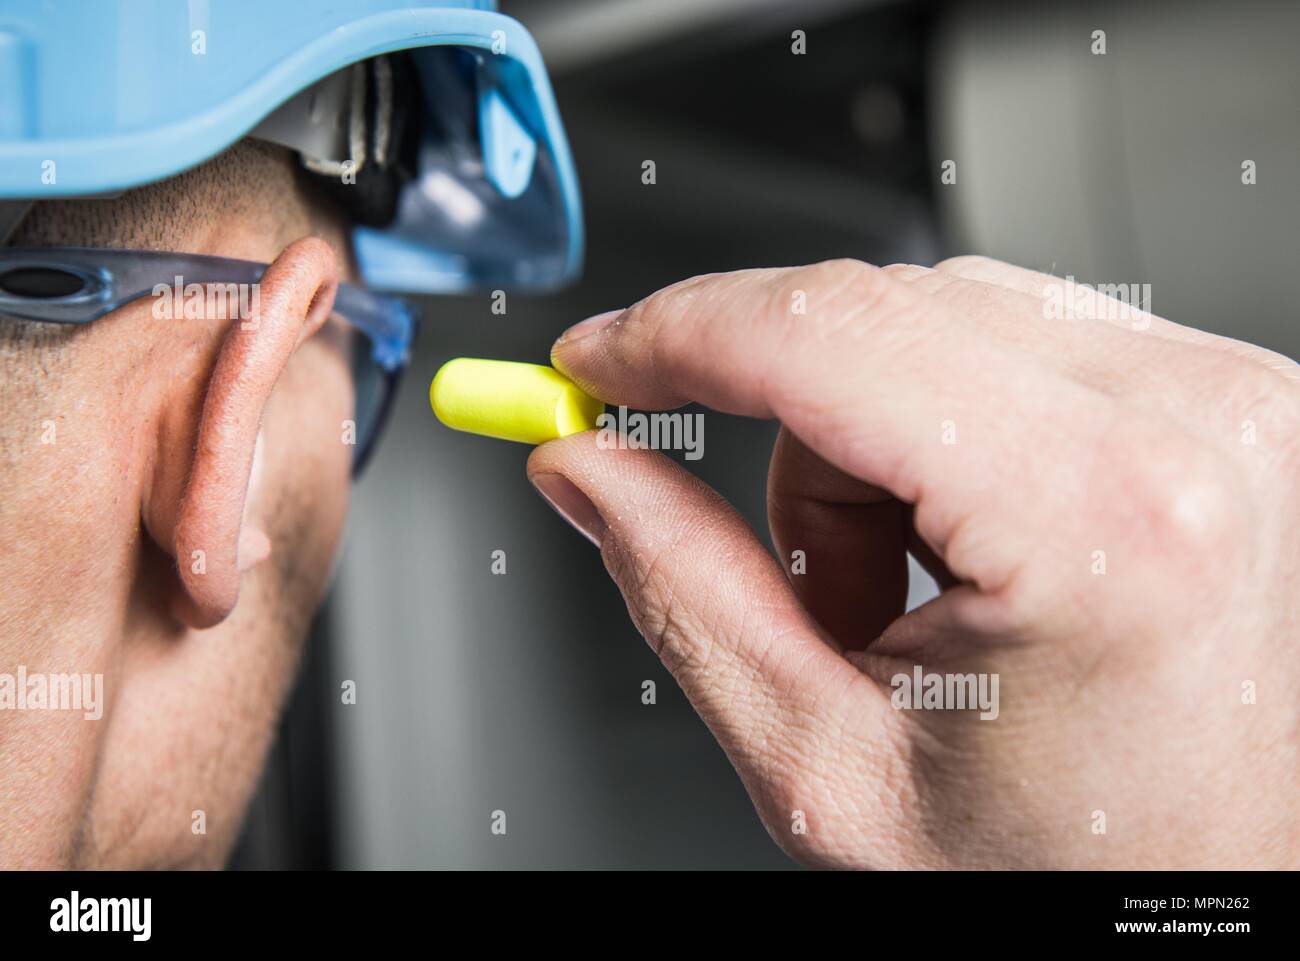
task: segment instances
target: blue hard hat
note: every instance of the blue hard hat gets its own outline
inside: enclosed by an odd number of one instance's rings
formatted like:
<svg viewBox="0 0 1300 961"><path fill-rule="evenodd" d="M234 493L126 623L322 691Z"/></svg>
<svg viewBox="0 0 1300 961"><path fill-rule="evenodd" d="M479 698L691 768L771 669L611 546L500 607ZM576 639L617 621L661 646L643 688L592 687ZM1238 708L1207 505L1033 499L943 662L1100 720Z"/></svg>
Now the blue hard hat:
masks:
<svg viewBox="0 0 1300 961"><path fill-rule="evenodd" d="M305 167L369 206L353 236L362 277L373 287L416 292L553 287L572 279L580 268L583 241L579 193L569 150L541 57L532 38L518 22L495 12L495 0L347 0L187 0L0 0L0 202L110 195L193 168L248 135L296 148Z"/></svg>

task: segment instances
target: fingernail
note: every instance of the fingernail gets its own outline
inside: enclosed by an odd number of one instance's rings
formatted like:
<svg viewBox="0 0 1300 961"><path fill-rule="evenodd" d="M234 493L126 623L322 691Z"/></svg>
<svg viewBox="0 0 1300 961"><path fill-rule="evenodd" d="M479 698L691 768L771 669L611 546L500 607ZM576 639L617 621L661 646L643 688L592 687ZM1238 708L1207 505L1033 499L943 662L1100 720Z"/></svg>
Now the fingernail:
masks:
<svg viewBox="0 0 1300 961"><path fill-rule="evenodd" d="M593 334L606 327L617 317L623 313L623 309L617 309L595 315L584 320L566 330L560 337L557 343L568 343Z"/></svg>
<svg viewBox="0 0 1300 961"><path fill-rule="evenodd" d="M589 498L575 485L562 475L554 473L538 473L529 478L543 499L572 526L599 548L606 529L605 522Z"/></svg>

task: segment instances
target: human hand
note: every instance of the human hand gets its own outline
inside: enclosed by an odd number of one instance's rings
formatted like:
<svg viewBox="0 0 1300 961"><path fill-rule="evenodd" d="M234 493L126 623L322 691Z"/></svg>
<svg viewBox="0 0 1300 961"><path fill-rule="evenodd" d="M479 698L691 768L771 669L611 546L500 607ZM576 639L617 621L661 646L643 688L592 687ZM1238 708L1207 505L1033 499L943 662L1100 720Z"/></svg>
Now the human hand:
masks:
<svg viewBox="0 0 1300 961"><path fill-rule="evenodd" d="M538 447L527 470L546 498L596 541L636 623L729 755L771 835L792 856L811 865L867 867L1231 867L1300 865L1300 518L1300 368L1281 356L1136 312L1054 278L980 258L957 258L931 269L902 265L880 269L851 261L703 276L667 288L597 325L569 331L553 349L554 364L604 401L657 411L695 400L719 411L781 420L768 479L769 519L780 563L718 494L656 451L600 449L592 432ZM924 675L998 677L998 711L898 709L895 679L920 665ZM936 575L941 596L906 614L907 551ZM1051 298L1073 305L1065 319L1044 319ZM805 552L806 574L789 573L792 552ZM802 290L807 314L790 310Z"/></svg>

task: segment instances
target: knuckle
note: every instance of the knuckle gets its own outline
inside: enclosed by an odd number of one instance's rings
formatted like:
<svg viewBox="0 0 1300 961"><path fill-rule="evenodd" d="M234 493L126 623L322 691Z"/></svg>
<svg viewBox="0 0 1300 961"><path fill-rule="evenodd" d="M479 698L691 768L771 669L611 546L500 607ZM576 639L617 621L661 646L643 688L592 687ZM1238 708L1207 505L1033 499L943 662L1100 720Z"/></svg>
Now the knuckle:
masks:
<svg viewBox="0 0 1300 961"><path fill-rule="evenodd" d="M707 322L713 312L701 308L701 301L717 292L719 287L726 287L726 278L716 274L703 274L655 291L627 309L620 323L622 329L618 347L625 362L639 365L648 364L653 375L657 365L676 366L687 361L699 351L700 337L708 334Z"/></svg>
<svg viewBox="0 0 1300 961"><path fill-rule="evenodd" d="M892 279L886 271L862 261L851 258L838 258L813 264L797 269L796 274L798 279L807 281L808 285L827 293L842 291L850 292L857 297L892 284Z"/></svg>
<svg viewBox="0 0 1300 961"><path fill-rule="evenodd" d="M718 279L718 274L701 274L657 290L631 306L625 313L627 321L642 324L659 325L671 321L687 311L689 307L702 293L705 287Z"/></svg>
<svg viewBox="0 0 1300 961"><path fill-rule="evenodd" d="M906 282L911 282L924 279L934 274L934 269L919 265L899 262L887 265L879 269L888 276Z"/></svg>
<svg viewBox="0 0 1300 961"><path fill-rule="evenodd" d="M1250 445L1275 458L1283 466L1293 468L1300 460L1300 367L1279 358L1262 362L1242 360L1236 361L1221 381L1219 389L1219 408L1225 415L1231 428L1241 434L1231 439L1241 446Z"/></svg>
<svg viewBox="0 0 1300 961"><path fill-rule="evenodd" d="M747 784L768 833L789 856L810 866L840 868L882 867L899 861L876 830L883 823L899 829L906 823L906 812L901 810L879 779L887 773L857 757L836 756L824 743L825 733L796 729L768 745L763 756L747 764ZM800 744L800 733L809 744L823 743L822 749L810 751ZM901 793L907 794L909 776L903 773Z"/></svg>
<svg viewBox="0 0 1300 961"><path fill-rule="evenodd" d="M901 306L900 295L908 288L904 280L887 270L853 259L844 258L826 261L796 269L795 280L797 285L817 292L817 299L829 309L821 311L810 311L819 325L819 336L825 339L845 331L857 336L895 319Z"/></svg>
<svg viewBox="0 0 1300 961"><path fill-rule="evenodd" d="M1151 498L1149 509L1156 542L1172 552L1202 554L1223 544L1239 529L1229 486L1220 470L1199 470L1194 474L1180 478L1172 483L1167 496Z"/></svg>
<svg viewBox="0 0 1300 961"><path fill-rule="evenodd" d="M803 863L822 864L828 859L825 841L827 833L827 791L821 777L810 769L805 759L772 751L749 765L749 789L761 819L769 834L787 855Z"/></svg>
<svg viewBox="0 0 1300 961"><path fill-rule="evenodd" d="M624 356L638 356L654 345L660 331L672 325L666 325L661 321L669 303L661 296L663 292L657 292L627 308L616 322L619 328L618 335L614 340L614 348Z"/></svg>
<svg viewBox="0 0 1300 961"><path fill-rule="evenodd" d="M967 271L987 273L1006 267L1003 263L987 256L971 254L966 254L947 258L935 264L934 269L945 272L960 273Z"/></svg>
<svg viewBox="0 0 1300 961"><path fill-rule="evenodd" d="M705 275L690 278L654 291L625 309L622 318L623 327L631 328L660 325L680 311L682 302L691 300L691 291L706 279Z"/></svg>
<svg viewBox="0 0 1300 961"><path fill-rule="evenodd" d="M608 552L607 562L616 581L621 585L633 622L652 650L672 676L680 679L685 673L698 674L706 672L711 656L712 642L681 603L671 579L664 573L663 552L647 555L616 548Z"/></svg>
<svg viewBox="0 0 1300 961"><path fill-rule="evenodd" d="M703 676L708 672L711 659L712 643L706 633L696 629L689 616L678 606L674 595L670 594L661 601L648 605L643 622L648 641L668 672L675 678L686 676Z"/></svg>
<svg viewBox="0 0 1300 961"><path fill-rule="evenodd" d="M1127 496L1141 533L1156 554L1180 562L1197 562L1211 552L1221 555L1230 550L1241 533L1244 520L1239 504L1239 481L1230 464L1217 448L1182 435L1156 434L1140 446L1120 445L1111 456L1124 463L1121 469Z"/></svg>

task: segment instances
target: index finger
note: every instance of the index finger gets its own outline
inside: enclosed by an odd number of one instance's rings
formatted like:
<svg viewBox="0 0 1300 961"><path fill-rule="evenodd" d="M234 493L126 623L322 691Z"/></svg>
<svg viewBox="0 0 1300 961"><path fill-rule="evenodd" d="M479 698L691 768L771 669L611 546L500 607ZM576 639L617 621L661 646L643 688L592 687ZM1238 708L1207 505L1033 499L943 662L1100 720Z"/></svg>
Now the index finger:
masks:
<svg viewBox="0 0 1300 961"><path fill-rule="evenodd" d="M806 267L754 270L704 276L661 290L621 313L568 331L553 348L552 362L590 392L611 403L656 410L694 400L723 412L778 419L828 462L915 505L918 530L960 578L984 580L951 553L950 537L972 516L1029 521L1050 511L1058 530L1061 508L1084 497L1086 480L1067 467L1079 459L1068 447L1101 442L1113 419L1110 399L1064 378L1024 352L953 320L943 304L879 269L854 261L832 261ZM981 563L1012 570L1027 546L1005 535L993 549L975 526L968 540L983 541ZM1021 490L1028 475L1041 493L1027 503Z"/></svg>

